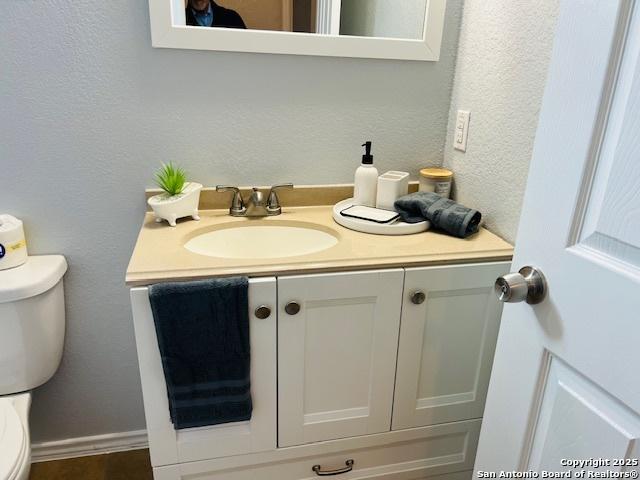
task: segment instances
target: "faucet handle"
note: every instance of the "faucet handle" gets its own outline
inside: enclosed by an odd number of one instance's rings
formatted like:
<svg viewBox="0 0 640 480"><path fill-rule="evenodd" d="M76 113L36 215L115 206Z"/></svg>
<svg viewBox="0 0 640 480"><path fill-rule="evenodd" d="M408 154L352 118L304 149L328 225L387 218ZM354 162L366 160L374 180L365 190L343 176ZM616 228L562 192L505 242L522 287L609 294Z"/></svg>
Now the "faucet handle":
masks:
<svg viewBox="0 0 640 480"><path fill-rule="evenodd" d="M294 185L291 183L285 183L272 186L268 198L267 209L270 215L279 215L281 212L281 206L276 191L283 188L292 189Z"/></svg>
<svg viewBox="0 0 640 480"><path fill-rule="evenodd" d="M230 215L234 216L238 216L242 215L246 212L246 208L243 201L241 193L238 187L232 186L219 185L215 187L217 192L225 192L230 191L234 192L231 206L229 210Z"/></svg>

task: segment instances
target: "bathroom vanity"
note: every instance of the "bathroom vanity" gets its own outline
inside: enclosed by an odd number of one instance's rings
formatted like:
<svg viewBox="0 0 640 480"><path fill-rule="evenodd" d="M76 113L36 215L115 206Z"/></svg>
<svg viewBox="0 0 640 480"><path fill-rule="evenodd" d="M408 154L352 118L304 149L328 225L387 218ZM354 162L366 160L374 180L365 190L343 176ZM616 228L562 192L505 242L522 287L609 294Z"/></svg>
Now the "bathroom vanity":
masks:
<svg viewBox="0 0 640 480"><path fill-rule="evenodd" d="M202 211L200 222L182 222L175 228L159 227L147 213L127 274L132 304L152 464L155 480L302 480L336 473L339 478L401 480L432 478L454 480L470 478L473 465L502 307L492 290L495 278L508 271L513 247L484 229L466 241L431 232L401 237L387 237L353 232L333 223L330 206L286 208L281 216L262 220L229 217L226 210ZM244 274L250 278L249 293L253 414L251 421L175 431L170 420L166 389L147 288L152 283ZM261 226L315 229L336 237L334 246L303 255L260 258L260 252L247 252L247 259L226 251L222 257L192 253L183 246L197 236L233 227L250 236ZM260 235L256 233L252 243L260 246Z"/></svg>

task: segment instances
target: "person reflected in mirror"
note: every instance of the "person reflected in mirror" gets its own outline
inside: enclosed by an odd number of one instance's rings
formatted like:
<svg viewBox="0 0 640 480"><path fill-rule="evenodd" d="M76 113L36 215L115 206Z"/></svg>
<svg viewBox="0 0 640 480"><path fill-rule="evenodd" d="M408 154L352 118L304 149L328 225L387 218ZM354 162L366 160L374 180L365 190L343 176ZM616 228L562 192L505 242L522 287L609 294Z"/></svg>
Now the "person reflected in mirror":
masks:
<svg viewBox="0 0 640 480"><path fill-rule="evenodd" d="M188 0L186 7L186 25L193 26L230 28L246 29L246 26L241 16L234 10L225 8L216 4L213 0Z"/></svg>

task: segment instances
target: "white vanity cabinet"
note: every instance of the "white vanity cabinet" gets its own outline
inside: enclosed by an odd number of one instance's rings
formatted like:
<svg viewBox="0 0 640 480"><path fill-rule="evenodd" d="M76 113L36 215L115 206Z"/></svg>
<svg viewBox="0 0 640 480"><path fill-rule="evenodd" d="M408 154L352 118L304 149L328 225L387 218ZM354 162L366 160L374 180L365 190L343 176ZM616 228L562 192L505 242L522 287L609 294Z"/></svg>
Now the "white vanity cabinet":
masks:
<svg viewBox="0 0 640 480"><path fill-rule="evenodd" d="M509 263L500 262L484 264L406 269L394 400L392 428L395 430L482 417L502 308L502 304L497 301L493 288L494 280L509 268Z"/></svg>
<svg viewBox="0 0 640 480"><path fill-rule="evenodd" d="M174 429L170 418L166 386L147 287L131 288L132 308L143 394L143 398L152 466L157 466L271 450L276 448L277 377L275 300L276 296L276 278L250 279L249 293L251 360L251 386L253 406L251 421L177 430ZM275 311L268 317L262 320L256 316L256 309L264 305Z"/></svg>
<svg viewBox="0 0 640 480"><path fill-rule="evenodd" d="M404 271L400 269L377 271L284 277L278 279L278 393L279 403L278 446L283 447L313 442L390 431L398 335Z"/></svg>
<svg viewBox="0 0 640 480"><path fill-rule="evenodd" d="M253 415L250 422L175 431L169 419L166 389L146 287L133 288L131 294L151 455L155 480L308 480L333 469L347 470L336 478L354 479L416 480L430 478L464 480L471 474L502 307L492 291L495 278L509 270L509 262L472 264L297 275L251 279L249 288L251 333ZM260 319L255 309L263 305L271 308L270 316Z"/></svg>

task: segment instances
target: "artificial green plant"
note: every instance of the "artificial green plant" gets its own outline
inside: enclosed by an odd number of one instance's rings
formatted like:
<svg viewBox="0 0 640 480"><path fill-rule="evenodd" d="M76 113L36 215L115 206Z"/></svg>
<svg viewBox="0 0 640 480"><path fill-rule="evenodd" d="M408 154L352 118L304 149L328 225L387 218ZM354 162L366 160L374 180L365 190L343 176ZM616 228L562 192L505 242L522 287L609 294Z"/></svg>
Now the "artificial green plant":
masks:
<svg viewBox="0 0 640 480"><path fill-rule="evenodd" d="M175 166L170 162L166 164L164 162L162 166L155 174L155 181L158 187L160 188L170 196L178 195L183 192L186 180L186 174L184 169Z"/></svg>

